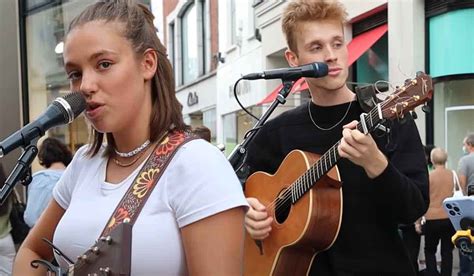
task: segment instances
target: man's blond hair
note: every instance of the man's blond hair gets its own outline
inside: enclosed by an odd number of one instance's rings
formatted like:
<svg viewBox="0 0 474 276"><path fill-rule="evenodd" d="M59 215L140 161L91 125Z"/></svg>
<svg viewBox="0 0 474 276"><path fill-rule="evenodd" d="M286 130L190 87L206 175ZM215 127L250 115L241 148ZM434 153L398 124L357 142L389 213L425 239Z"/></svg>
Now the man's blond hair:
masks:
<svg viewBox="0 0 474 276"><path fill-rule="evenodd" d="M433 164L438 165L445 165L445 164L447 161L448 157L447 153L444 149L437 147L431 151L431 160Z"/></svg>
<svg viewBox="0 0 474 276"><path fill-rule="evenodd" d="M341 22L341 29L347 21L347 13L344 6L340 2L333 0L295 0L288 3L283 13L282 20L282 27L287 43L289 49L294 52L297 53L295 34L298 28L298 24L306 21L329 20L336 20Z"/></svg>

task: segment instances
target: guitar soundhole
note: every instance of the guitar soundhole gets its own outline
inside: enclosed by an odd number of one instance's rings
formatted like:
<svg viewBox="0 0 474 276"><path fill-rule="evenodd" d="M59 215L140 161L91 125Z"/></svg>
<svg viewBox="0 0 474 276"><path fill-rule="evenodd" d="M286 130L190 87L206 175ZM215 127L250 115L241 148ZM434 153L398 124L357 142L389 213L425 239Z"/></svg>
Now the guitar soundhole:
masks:
<svg viewBox="0 0 474 276"><path fill-rule="evenodd" d="M291 209L291 198L289 194L285 193L286 189L281 191L278 197L275 202L275 217L276 221L280 224L284 223L288 217L289 213Z"/></svg>

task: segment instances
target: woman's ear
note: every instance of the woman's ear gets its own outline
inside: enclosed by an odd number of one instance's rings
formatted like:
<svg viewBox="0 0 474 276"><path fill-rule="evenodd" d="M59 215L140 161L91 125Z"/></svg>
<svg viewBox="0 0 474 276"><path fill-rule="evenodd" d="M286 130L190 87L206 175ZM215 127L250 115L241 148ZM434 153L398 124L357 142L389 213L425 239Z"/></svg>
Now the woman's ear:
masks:
<svg viewBox="0 0 474 276"><path fill-rule="evenodd" d="M150 48L146 50L145 51L143 55L142 66L142 68L145 80L151 80L155 74L157 69L158 58L157 57L157 53L154 49Z"/></svg>

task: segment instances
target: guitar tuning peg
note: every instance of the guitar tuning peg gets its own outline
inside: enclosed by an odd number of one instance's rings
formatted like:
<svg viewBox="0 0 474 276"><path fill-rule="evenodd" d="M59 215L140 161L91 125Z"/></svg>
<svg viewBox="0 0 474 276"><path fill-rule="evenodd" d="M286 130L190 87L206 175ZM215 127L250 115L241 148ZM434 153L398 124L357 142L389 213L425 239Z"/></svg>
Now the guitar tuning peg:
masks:
<svg viewBox="0 0 474 276"><path fill-rule="evenodd" d="M107 242L106 243L110 244L112 243L112 239L110 235L109 236L103 237L102 237L99 239L103 242Z"/></svg>
<svg viewBox="0 0 474 276"><path fill-rule="evenodd" d="M411 112L412 117L415 121L418 117L417 114L414 110L412 111Z"/></svg>
<svg viewBox="0 0 474 276"><path fill-rule="evenodd" d="M99 270L100 272L106 275L109 275L111 273L111 269L108 267L104 268L100 267Z"/></svg>
<svg viewBox="0 0 474 276"><path fill-rule="evenodd" d="M95 246L91 249L94 254L98 255L100 251L98 246Z"/></svg>

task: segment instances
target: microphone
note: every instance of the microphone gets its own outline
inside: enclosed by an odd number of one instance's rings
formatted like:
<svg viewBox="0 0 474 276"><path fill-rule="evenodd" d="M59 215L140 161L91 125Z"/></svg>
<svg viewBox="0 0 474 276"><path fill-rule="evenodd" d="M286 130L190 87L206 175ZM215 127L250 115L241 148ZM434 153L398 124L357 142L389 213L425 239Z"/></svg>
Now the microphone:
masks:
<svg viewBox="0 0 474 276"><path fill-rule="evenodd" d="M21 146L25 146L29 145L31 141L44 135L46 130L59 125L71 123L75 118L85 110L86 106L86 102L83 96L78 92L72 92L61 98L56 98L48 107L45 112L34 121L28 124L5 139L0 142L0 158L17 148Z"/></svg>
<svg viewBox="0 0 474 276"><path fill-rule="evenodd" d="M241 78L248 80L263 79L281 79L286 80L293 81L298 79L302 77L314 78L325 77L328 73L328 65L324 63L319 62L312 63L296 67L283 68L277 69L268 70L260 73L253 73L245 75Z"/></svg>

